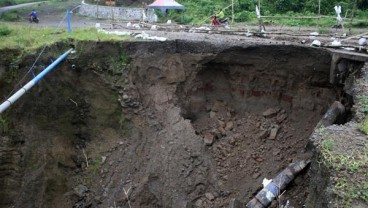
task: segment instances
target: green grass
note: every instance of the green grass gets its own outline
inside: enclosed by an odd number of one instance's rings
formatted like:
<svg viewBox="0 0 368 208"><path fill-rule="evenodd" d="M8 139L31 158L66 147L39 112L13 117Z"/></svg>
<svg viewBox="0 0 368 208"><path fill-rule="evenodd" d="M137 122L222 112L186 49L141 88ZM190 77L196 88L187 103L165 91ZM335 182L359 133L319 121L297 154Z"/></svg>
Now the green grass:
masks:
<svg viewBox="0 0 368 208"><path fill-rule="evenodd" d="M368 176L367 170L368 160L368 145L366 144L363 148L357 149L351 152L342 152L337 148L334 140L329 137L326 133L325 138L320 145L322 160L323 164L333 172L339 174L338 180L335 182L333 191L339 198L339 204L346 208L351 207L354 200L362 201L368 204L368 182L365 180Z"/></svg>
<svg viewBox="0 0 368 208"><path fill-rule="evenodd" d="M90 161L89 166L85 168L88 169L93 175L97 175L99 172L102 165L102 161L101 157L97 157L96 159Z"/></svg>
<svg viewBox="0 0 368 208"><path fill-rule="evenodd" d="M0 36L5 36L10 35L11 31L5 24L4 26L0 26Z"/></svg>
<svg viewBox="0 0 368 208"><path fill-rule="evenodd" d="M9 129L9 127L8 123L5 118L3 118L0 114L0 133L7 133Z"/></svg>
<svg viewBox="0 0 368 208"><path fill-rule="evenodd" d="M351 26L351 27L356 28L361 28L368 27L368 22L367 21L363 21L359 20L360 21L354 21L352 25Z"/></svg>
<svg viewBox="0 0 368 208"><path fill-rule="evenodd" d="M130 61L129 57L127 57L124 53L123 51L120 56L114 56L108 59L111 59L108 61L110 64L110 66L108 70L108 73L114 77L114 76L122 74L124 70L125 70L127 65Z"/></svg>
<svg viewBox="0 0 368 208"><path fill-rule="evenodd" d="M117 41L126 40L130 38L129 36L125 36L109 35L98 32L95 28L81 29L74 29L70 35L65 29L61 29L57 30L57 31L53 28L40 27L32 25L28 26L19 24L0 24L0 32L2 30L4 35L0 35L0 49L8 48L29 51L60 41L64 41L72 39L76 41L82 41L86 40L95 41Z"/></svg>
<svg viewBox="0 0 368 208"><path fill-rule="evenodd" d="M18 16L18 11L11 11L3 13L0 17L1 20L6 21L17 21L21 19L19 15Z"/></svg>
<svg viewBox="0 0 368 208"><path fill-rule="evenodd" d="M352 208L353 199L354 200L360 200L366 202L368 202L368 182L364 181L360 181L362 182L354 185L351 185L351 181L345 178L340 180L339 181L335 186L335 193L339 196L342 201L341 203L341 207L345 208Z"/></svg>
<svg viewBox="0 0 368 208"><path fill-rule="evenodd" d="M322 141L321 144L321 150L325 165L331 169L338 170L345 170L352 171L352 172L356 171L361 167L366 167L364 166L368 164L368 153L366 152L362 152L361 154L357 154L357 152L349 154L347 153L342 154L335 151L334 152L334 147L335 145L333 140L327 137L327 138ZM368 150L368 146L366 149Z"/></svg>
<svg viewBox="0 0 368 208"><path fill-rule="evenodd" d="M368 96L359 96L358 99L358 104L362 106L362 109L363 113L368 114Z"/></svg>
<svg viewBox="0 0 368 208"><path fill-rule="evenodd" d="M366 135L368 135L368 117L367 115L361 123L360 122L359 129Z"/></svg>
<svg viewBox="0 0 368 208"><path fill-rule="evenodd" d="M365 115L365 117L359 125L359 130L363 132L364 134L368 135L368 96L359 96L357 100L358 100L357 104L361 107L362 111Z"/></svg>

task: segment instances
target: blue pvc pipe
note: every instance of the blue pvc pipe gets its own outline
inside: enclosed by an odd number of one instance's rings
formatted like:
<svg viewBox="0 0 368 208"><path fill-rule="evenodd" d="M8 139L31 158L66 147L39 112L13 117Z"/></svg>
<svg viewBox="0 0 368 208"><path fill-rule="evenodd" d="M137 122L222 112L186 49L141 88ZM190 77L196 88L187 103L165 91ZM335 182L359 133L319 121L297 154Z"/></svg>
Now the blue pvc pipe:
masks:
<svg viewBox="0 0 368 208"><path fill-rule="evenodd" d="M30 81L23 87L15 93L8 99L0 105L0 114L3 112L17 100L22 96L30 89L36 84L50 71L64 59L73 49L70 49L62 55L50 65L40 73L34 78Z"/></svg>
<svg viewBox="0 0 368 208"><path fill-rule="evenodd" d="M71 33L71 27L70 18L70 14L69 10L66 11L67 25L68 29L68 33Z"/></svg>
<svg viewBox="0 0 368 208"><path fill-rule="evenodd" d="M56 60L44 70L40 73L33 79L36 85L49 71L50 71L64 59L73 49L70 49L67 51Z"/></svg>

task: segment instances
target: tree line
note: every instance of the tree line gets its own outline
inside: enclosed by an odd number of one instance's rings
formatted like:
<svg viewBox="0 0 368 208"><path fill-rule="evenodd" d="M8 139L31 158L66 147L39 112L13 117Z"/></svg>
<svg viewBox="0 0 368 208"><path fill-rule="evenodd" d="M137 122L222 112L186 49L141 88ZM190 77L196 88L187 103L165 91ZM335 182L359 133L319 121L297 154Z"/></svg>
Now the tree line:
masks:
<svg viewBox="0 0 368 208"><path fill-rule="evenodd" d="M298 13L307 12L318 14L319 10L319 0L261 0L261 4L263 8L271 13L285 13L290 11ZM355 4L355 0L320 0L320 10L321 14L335 14L333 7L336 5L341 5L343 9L347 10L348 9L352 9ZM357 0L357 9L364 10L368 8L368 0ZM239 0L239 5L241 6L243 2L247 2L250 0Z"/></svg>

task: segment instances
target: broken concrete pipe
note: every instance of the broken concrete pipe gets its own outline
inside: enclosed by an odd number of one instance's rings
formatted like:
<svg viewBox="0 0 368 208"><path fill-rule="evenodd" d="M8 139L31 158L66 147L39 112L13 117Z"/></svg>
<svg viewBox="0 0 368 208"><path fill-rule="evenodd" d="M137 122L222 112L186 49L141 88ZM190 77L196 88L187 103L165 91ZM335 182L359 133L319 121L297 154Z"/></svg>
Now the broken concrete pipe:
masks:
<svg viewBox="0 0 368 208"><path fill-rule="evenodd" d="M335 101L330 107L319 122L316 127L317 128L321 127L322 125L325 127L329 126L335 123L339 117L345 113L345 109L344 105L339 102L340 101Z"/></svg>
<svg viewBox="0 0 368 208"><path fill-rule="evenodd" d="M267 185L249 202L247 203L246 207L249 208L265 208L269 206L274 198L278 196L289 183L294 179L296 175L306 167L310 162L309 160L302 160L291 164L281 172Z"/></svg>

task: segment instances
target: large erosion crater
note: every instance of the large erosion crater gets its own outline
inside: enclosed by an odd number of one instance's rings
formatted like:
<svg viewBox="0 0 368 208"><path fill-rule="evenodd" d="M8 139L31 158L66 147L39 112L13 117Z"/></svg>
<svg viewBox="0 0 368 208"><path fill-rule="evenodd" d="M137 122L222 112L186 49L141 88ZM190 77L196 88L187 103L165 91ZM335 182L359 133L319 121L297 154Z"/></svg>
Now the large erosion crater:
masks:
<svg viewBox="0 0 368 208"><path fill-rule="evenodd" d="M335 100L344 104L348 113L352 103L341 87L329 84L331 54L327 50L286 45L245 45L241 47L229 47L196 42L167 41L163 43L152 42L98 43L83 42L76 45L77 54L61 64L59 69L46 77L41 84L10 110L4 117L9 123L10 130L2 131L1 161L3 178L0 182L5 189L0 193L2 205L24 207L32 201L31 207L49 206L54 207L76 206L75 207L226 207L232 198L238 198L245 204L261 189L263 178L272 178L292 162L313 157L308 144L308 138L321 118ZM283 197L296 207L302 207L306 202L310 178L307 167L288 187ZM30 58L18 66L25 71L31 63ZM4 69L1 79L5 79L10 72ZM2 95L8 94L3 88ZM346 116L338 121L344 122Z"/></svg>

